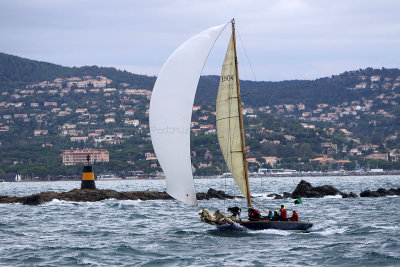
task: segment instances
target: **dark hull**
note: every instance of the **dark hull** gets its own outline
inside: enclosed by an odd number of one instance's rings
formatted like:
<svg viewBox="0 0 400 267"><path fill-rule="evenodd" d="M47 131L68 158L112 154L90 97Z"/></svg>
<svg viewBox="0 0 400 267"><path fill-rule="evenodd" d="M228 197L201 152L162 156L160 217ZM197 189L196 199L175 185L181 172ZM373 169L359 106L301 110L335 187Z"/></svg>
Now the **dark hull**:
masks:
<svg viewBox="0 0 400 267"><path fill-rule="evenodd" d="M239 221L236 223L248 229L253 230L254 230L276 229L281 230L306 230L312 227L313 225L312 223L299 221L298 222L286 221L266 221L260 220L262 221ZM231 227L232 229L235 228L235 225L230 225L230 226L226 223L222 223L218 224L217 222L217 227L222 230L225 230Z"/></svg>

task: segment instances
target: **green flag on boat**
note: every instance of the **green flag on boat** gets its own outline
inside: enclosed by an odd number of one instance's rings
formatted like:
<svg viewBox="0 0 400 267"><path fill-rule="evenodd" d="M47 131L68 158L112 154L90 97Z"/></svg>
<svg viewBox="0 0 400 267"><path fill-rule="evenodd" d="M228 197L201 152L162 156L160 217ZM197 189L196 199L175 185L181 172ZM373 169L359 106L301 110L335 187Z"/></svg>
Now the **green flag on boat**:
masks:
<svg viewBox="0 0 400 267"><path fill-rule="evenodd" d="M300 204L302 204L302 202L300 198L299 198L295 200L294 203L295 205Z"/></svg>

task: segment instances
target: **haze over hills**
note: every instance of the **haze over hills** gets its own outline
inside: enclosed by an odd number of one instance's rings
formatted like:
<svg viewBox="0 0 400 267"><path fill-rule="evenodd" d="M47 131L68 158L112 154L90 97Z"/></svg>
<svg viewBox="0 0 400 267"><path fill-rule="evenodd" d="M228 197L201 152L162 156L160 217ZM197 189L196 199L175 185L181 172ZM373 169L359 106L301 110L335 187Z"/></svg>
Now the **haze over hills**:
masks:
<svg viewBox="0 0 400 267"><path fill-rule="evenodd" d="M148 174L160 170L150 142L148 126L148 110L151 91L156 78L98 66L68 67L31 60L0 53L0 177L10 177L16 173L41 177L53 177L71 175L80 171L80 167L63 165L60 154L66 150L82 148L87 149L91 148L104 149L109 152L110 161L95 164L96 172L109 171L124 173L143 171ZM354 169L356 163L365 168L377 165L386 169L400 169L400 147L399 129L400 125L400 69L375 69L369 68L315 80L299 80L275 82L241 81L246 137L250 167L253 172L261 167L277 167L301 170ZM226 170L215 135L215 102L219 76L201 76L192 117L192 161L198 175L218 174Z"/></svg>

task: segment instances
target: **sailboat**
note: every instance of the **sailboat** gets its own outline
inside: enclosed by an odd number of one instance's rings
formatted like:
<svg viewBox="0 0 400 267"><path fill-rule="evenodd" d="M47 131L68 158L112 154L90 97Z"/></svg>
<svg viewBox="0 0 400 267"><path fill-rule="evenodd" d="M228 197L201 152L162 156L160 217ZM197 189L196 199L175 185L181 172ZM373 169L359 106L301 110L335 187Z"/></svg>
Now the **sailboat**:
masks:
<svg viewBox="0 0 400 267"><path fill-rule="evenodd" d="M154 86L150 103L150 112L149 116L150 132L154 150L165 175L167 183L167 193L174 198L187 204L197 206L197 202L192 171L190 144L190 126L193 103L200 75L206 60L214 44L227 25L231 24L232 32L222 68L216 104L216 123L218 139L223 156L232 175L241 192L247 201L247 205L250 209L252 205L246 157L244 131L236 50L235 21L233 20L228 23L212 27L192 37L185 42L172 53L163 66ZM233 216L229 218L221 213L215 218L211 215L206 218L203 211L201 219L207 223L215 225L219 228L238 224L250 229L267 229L304 230L310 228L313 224L306 222L276 221L259 220L255 221L237 219Z"/></svg>
<svg viewBox="0 0 400 267"><path fill-rule="evenodd" d="M22 181L21 175L20 174L16 174L15 179L16 182Z"/></svg>

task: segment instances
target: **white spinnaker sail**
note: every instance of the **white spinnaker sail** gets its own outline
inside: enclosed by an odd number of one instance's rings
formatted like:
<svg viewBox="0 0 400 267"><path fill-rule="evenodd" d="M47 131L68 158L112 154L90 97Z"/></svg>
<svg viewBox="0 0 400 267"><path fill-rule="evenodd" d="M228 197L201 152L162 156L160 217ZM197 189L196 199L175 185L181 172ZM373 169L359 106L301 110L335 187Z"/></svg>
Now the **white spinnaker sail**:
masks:
<svg viewBox="0 0 400 267"><path fill-rule="evenodd" d="M216 104L216 126L218 139L223 156L239 188L244 196L248 199L247 186L245 172L240 125L238 93L237 86L237 79L235 63L234 41L232 34L227 50L222 69Z"/></svg>
<svg viewBox="0 0 400 267"><path fill-rule="evenodd" d="M190 125L194 98L201 72L212 47L227 24L212 27L196 35L189 39L173 52L162 68L154 86L150 103L150 112L149 117L151 138L156 155L166 177L167 183L167 193L176 199L191 205L197 205L192 172L190 144Z"/></svg>

